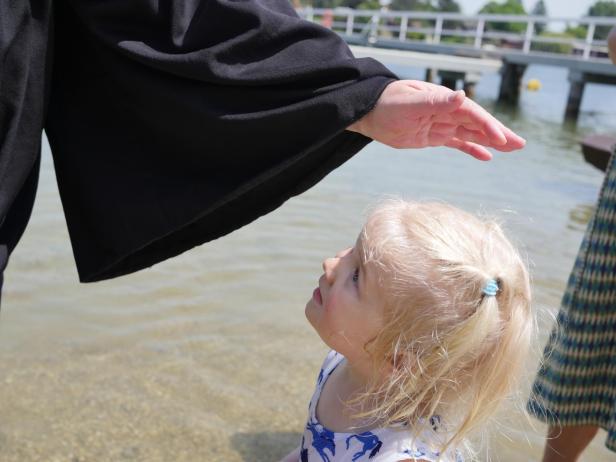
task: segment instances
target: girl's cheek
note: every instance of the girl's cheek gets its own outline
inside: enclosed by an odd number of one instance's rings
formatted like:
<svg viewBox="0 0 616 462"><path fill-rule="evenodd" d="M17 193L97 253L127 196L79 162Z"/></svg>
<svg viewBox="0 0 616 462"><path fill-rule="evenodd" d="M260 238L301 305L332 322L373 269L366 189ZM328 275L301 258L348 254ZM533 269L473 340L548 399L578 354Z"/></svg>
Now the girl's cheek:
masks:
<svg viewBox="0 0 616 462"><path fill-rule="evenodd" d="M323 303L323 307L326 312L332 312L334 311L337 304L337 298L335 294L330 294L327 299Z"/></svg>

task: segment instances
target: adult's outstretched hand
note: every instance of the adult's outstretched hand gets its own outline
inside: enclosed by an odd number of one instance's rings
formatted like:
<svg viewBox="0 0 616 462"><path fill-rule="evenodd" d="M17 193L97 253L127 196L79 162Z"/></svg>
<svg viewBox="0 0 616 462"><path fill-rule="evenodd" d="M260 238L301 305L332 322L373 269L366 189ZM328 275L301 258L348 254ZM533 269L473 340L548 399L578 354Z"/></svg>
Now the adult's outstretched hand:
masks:
<svg viewBox="0 0 616 462"><path fill-rule="evenodd" d="M373 110L361 119L348 127L348 130L360 133L377 141L396 148L420 148L428 146L446 146L460 150L480 160L489 160L493 157L487 147L506 152L522 148L525 144L525 140L506 127L479 105L466 97L464 91L454 91L442 86L420 81L408 80L400 80L387 85Z"/></svg>

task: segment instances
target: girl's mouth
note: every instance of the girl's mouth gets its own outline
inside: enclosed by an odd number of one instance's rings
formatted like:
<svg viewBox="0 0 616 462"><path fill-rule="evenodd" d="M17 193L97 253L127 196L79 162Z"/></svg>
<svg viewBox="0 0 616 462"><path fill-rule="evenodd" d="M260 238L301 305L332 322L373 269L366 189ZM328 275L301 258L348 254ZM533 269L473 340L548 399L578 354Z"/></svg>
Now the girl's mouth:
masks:
<svg viewBox="0 0 616 462"><path fill-rule="evenodd" d="M320 306L322 303L322 298L321 293L319 288L317 286L313 292L313 298Z"/></svg>

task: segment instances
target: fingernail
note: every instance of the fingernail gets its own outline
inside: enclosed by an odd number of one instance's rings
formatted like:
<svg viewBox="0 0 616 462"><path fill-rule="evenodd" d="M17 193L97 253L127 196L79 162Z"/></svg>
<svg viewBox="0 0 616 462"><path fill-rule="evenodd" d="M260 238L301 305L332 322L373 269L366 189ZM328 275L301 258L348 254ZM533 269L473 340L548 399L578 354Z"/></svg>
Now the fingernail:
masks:
<svg viewBox="0 0 616 462"><path fill-rule="evenodd" d="M448 101L451 102L455 101L458 97L458 96L462 94L464 97L464 93L461 89L450 94L448 98Z"/></svg>

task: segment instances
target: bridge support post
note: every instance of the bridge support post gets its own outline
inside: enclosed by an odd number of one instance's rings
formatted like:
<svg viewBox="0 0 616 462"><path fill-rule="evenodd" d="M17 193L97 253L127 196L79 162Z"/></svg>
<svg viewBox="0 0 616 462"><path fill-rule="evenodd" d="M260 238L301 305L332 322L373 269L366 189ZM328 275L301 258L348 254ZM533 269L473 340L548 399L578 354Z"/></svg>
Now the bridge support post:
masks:
<svg viewBox="0 0 616 462"><path fill-rule="evenodd" d="M582 99L586 82L585 75L578 71L570 71L568 79L570 83L570 87L565 114L565 118L571 120L576 120L579 114Z"/></svg>
<svg viewBox="0 0 616 462"><path fill-rule="evenodd" d="M438 75L441 80L441 85L445 86L453 90L457 90L457 83L460 79L463 83L463 89L470 98L474 95L474 89L476 84L480 78L480 74L476 72L467 72L451 71L439 70Z"/></svg>
<svg viewBox="0 0 616 462"><path fill-rule="evenodd" d="M469 72L465 74L463 82L463 88L467 96L472 98L475 94L475 87L480 79L481 75L478 73L473 73Z"/></svg>
<svg viewBox="0 0 616 462"><path fill-rule="evenodd" d="M527 66L523 64L516 64L504 61L501 71L501 83L499 93L498 101L513 104L517 104L519 100L521 83L522 77Z"/></svg>
<svg viewBox="0 0 616 462"><path fill-rule="evenodd" d="M460 72L439 70L438 75L441 80L441 85L456 91L457 80L464 79L464 73Z"/></svg>
<svg viewBox="0 0 616 462"><path fill-rule="evenodd" d="M427 68L426 70L425 79L423 79L427 82L433 83L435 80L435 76L436 70L432 68Z"/></svg>

